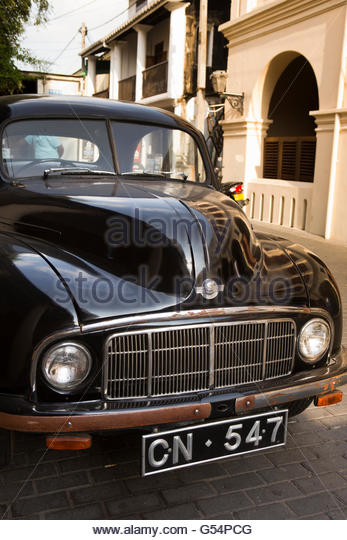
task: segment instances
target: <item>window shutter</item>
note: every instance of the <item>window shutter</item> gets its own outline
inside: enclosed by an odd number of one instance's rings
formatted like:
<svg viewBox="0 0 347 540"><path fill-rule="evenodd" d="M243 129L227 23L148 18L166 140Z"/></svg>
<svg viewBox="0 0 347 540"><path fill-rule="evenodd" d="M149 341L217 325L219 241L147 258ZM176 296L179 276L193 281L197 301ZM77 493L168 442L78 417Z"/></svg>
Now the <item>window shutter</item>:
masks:
<svg viewBox="0 0 347 540"><path fill-rule="evenodd" d="M296 178L297 151L297 141L282 141L282 161L281 165L280 178L286 180L295 180Z"/></svg>
<svg viewBox="0 0 347 540"><path fill-rule="evenodd" d="M314 173L316 146L316 137L271 137L264 140L264 157L263 178L280 179L294 181L307 181L312 182L314 178Z"/></svg>
<svg viewBox="0 0 347 540"><path fill-rule="evenodd" d="M275 179L278 178L278 170L279 148L279 141L269 141L265 139L264 146L264 178L271 178Z"/></svg>
<svg viewBox="0 0 347 540"><path fill-rule="evenodd" d="M300 163L300 167L299 176L301 181L313 181L314 175L315 158L316 148L316 141L301 141Z"/></svg>

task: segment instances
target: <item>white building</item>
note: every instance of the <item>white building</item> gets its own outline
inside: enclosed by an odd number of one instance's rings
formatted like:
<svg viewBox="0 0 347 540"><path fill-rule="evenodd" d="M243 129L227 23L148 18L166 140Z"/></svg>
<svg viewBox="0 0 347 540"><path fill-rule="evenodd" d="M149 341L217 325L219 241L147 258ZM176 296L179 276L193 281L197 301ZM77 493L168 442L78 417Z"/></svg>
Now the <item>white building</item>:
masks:
<svg viewBox="0 0 347 540"><path fill-rule="evenodd" d="M226 38L217 30L220 23L228 20L230 12L230 0L193 0L189 1L171 0L129 0L128 16L125 21L106 36L87 47L80 53L87 66L86 94L158 106L174 112L192 121L196 121L198 105L196 97L199 88L203 90L203 100L201 109L205 106L204 114L207 116L208 102L214 102L216 98L209 77L213 70L226 69L227 61ZM205 6L205 19L201 20L200 5ZM200 43L205 43L204 54L199 57ZM197 60L203 57L203 62Z"/></svg>
<svg viewBox="0 0 347 540"><path fill-rule="evenodd" d="M68 75L30 71L22 71L23 79L22 83L23 83L22 93L46 94L51 95L83 95L83 77L80 75Z"/></svg>
<svg viewBox="0 0 347 540"><path fill-rule="evenodd" d="M347 243L347 214L346 210L347 180L347 0L232 0L230 19L220 27L229 43L227 92L245 92L243 115L227 106L224 123L224 180L241 180L246 182L250 204L247 211L251 217L263 221L301 229Z"/></svg>

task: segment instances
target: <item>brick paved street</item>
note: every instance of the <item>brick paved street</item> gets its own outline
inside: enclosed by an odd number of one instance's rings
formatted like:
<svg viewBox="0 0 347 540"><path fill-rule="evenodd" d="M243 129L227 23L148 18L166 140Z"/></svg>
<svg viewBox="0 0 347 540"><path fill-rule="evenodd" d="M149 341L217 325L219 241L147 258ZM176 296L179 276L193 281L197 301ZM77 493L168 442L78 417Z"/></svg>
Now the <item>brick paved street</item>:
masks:
<svg viewBox="0 0 347 540"><path fill-rule="evenodd" d="M95 438L92 450L77 453L45 452L43 437L22 435L16 437L15 463L0 472L0 510L7 518L44 519L96 519L100 518L159 519L202 519L207 518L234 519L347 519L347 396L342 404L326 408L310 407L306 412L290 421L287 447L238 459L225 460L146 478L139 477L140 436L138 432L119 433L115 436ZM280 231L281 235L293 238L313 249L326 260L337 279L343 295L345 316L347 321L347 247L336 246L321 239L313 239L307 234ZM347 345L346 329L343 342Z"/></svg>

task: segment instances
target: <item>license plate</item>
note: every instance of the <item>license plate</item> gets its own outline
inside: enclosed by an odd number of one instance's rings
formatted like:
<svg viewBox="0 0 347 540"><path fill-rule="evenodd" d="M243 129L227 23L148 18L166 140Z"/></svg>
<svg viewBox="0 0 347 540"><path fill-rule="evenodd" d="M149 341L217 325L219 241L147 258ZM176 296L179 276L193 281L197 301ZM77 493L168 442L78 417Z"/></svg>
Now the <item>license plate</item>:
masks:
<svg viewBox="0 0 347 540"><path fill-rule="evenodd" d="M265 413L257 415L201 424L180 429L150 434L142 436L142 475L146 476L169 470L190 466L216 460L284 445L286 441L286 433L288 414L286 410Z"/></svg>

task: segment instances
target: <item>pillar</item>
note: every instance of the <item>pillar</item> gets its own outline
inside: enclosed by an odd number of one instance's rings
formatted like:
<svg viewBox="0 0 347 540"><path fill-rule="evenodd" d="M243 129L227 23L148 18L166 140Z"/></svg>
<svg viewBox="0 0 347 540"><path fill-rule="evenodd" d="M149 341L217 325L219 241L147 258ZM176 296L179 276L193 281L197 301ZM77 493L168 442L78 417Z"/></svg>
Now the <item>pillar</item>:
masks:
<svg viewBox="0 0 347 540"><path fill-rule="evenodd" d="M146 68L147 42L147 35L148 31L153 27L149 25L140 24L134 25L134 29L137 33L137 48L136 71L136 80L135 101L140 101L142 98L143 76L143 72Z"/></svg>
<svg viewBox="0 0 347 540"><path fill-rule="evenodd" d="M347 108L339 109L339 138L337 152L336 166L334 188L331 199L330 223L328 228L330 233L329 237L333 240L347 244L347 218L346 205L347 183L347 177L346 173L347 167L347 155L346 151L347 145Z"/></svg>
<svg viewBox="0 0 347 540"><path fill-rule="evenodd" d="M96 77L96 62L97 60L95 56L88 56L88 69L86 87L86 92L87 96L91 96L95 93Z"/></svg>
<svg viewBox="0 0 347 540"><path fill-rule="evenodd" d="M334 139L335 111L314 111L310 113L315 118L317 143L316 144L315 170L314 175L311 210L311 214L309 218L307 230L314 234L325 236L325 232L327 223L327 213L332 169L334 167L333 158Z"/></svg>
<svg viewBox="0 0 347 540"><path fill-rule="evenodd" d="M272 120L243 120L225 121L221 122L223 128L224 136L223 165L223 181L241 181L246 183L262 177L263 163L263 142Z"/></svg>
<svg viewBox="0 0 347 540"><path fill-rule="evenodd" d="M111 44L110 61L110 80L109 95L110 99L114 99L117 100L119 96L119 82L122 78L121 74L122 64L122 47L125 43L120 41L116 41Z"/></svg>
<svg viewBox="0 0 347 540"><path fill-rule="evenodd" d="M186 28L186 17L185 13L188 3L176 3L167 4L166 9L170 11L170 32L169 39L168 62L168 92L170 97L176 99L181 98L184 92L184 78L185 56Z"/></svg>

